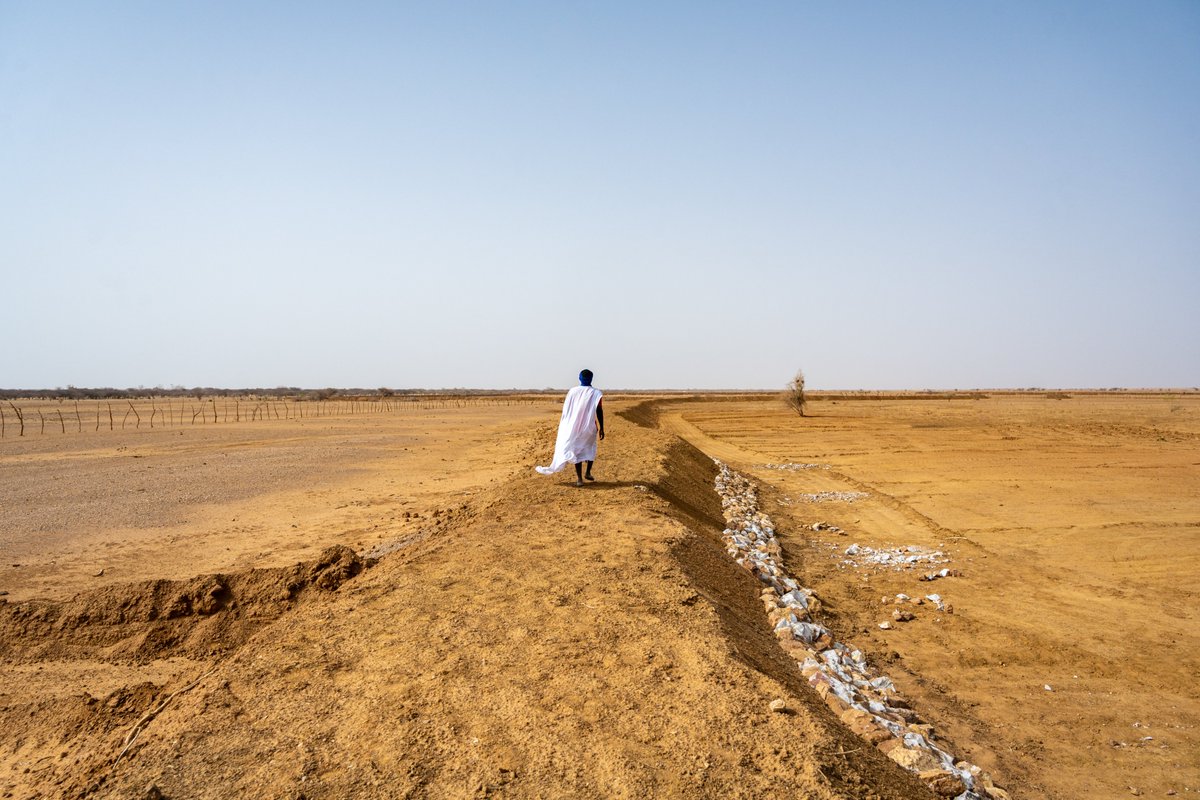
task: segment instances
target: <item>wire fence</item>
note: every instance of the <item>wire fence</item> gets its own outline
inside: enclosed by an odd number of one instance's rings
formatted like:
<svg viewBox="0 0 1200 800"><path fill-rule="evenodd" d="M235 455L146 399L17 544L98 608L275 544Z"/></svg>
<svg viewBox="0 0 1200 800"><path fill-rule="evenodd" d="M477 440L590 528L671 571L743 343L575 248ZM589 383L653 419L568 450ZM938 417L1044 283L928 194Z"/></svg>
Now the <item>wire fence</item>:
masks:
<svg viewBox="0 0 1200 800"><path fill-rule="evenodd" d="M550 404L561 402L556 398L529 396L497 396L475 397L422 395L407 397L373 398L344 398L321 400L251 397L183 398L173 397L92 401L52 400L4 401L0 406L0 438L107 431L152 429L259 422L411 413L424 410Z"/></svg>

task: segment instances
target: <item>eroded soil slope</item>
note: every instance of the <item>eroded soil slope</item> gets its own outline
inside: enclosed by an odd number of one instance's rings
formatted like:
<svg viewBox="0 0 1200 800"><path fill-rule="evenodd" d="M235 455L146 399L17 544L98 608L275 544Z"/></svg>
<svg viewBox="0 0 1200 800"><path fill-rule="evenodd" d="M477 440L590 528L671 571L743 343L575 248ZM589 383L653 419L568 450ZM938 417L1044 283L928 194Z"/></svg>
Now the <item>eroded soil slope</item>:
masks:
<svg viewBox="0 0 1200 800"><path fill-rule="evenodd" d="M1200 396L1045 396L953 400L816 401L802 420L775 401L670 403L643 407L640 413L758 479L793 569L823 599L829 627L874 655L961 755L995 774L1016 796L1056 798L1189 795L1200 788L1200 705L1195 692L1200 671L1200 449ZM877 560L900 547L902 559L920 552L942 554L938 563L897 564ZM920 577L945 569L948 577L923 582Z"/></svg>
<svg viewBox="0 0 1200 800"><path fill-rule="evenodd" d="M532 473L532 464L548 455L552 421L528 427L512 449L523 453L518 469L436 509L438 522L371 543L374 559L336 548L297 566L244 570L194 578L105 586L65 600L12 602L1 606L0 726L17 734L0 742L0 790L13 796L182 797L706 797L917 798L933 796L899 767L846 731L803 682L766 627L755 580L724 555L710 459L677 438L613 418L597 467L598 482L582 489ZM768 703L783 698L789 711L772 714Z"/></svg>

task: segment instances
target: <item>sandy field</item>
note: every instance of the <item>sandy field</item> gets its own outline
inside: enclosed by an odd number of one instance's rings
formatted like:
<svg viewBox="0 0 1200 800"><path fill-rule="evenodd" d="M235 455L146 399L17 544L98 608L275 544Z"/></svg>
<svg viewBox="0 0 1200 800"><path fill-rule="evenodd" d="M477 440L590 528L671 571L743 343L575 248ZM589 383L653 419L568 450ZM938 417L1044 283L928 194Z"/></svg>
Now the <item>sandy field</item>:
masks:
<svg viewBox="0 0 1200 800"><path fill-rule="evenodd" d="M0 721L0 795L7 797L683 797L934 798L940 786L904 770L802 675L793 643L777 639L760 598L763 585L726 553L714 456L753 480L777 531L787 569L821 599L815 618L894 681L916 726L983 770L1013 798L1188 796L1200 791L1200 631L1195 576L1200 570L1200 396L1001 395L976 400L816 400L802 421L772 398L610 398L595 483L576 490L572 476L539 477L531 468L550 459L559 400L490 400L377 413L194 424L187 420L153 429L51 431L0 440Z"/></svg>
<svg viewBox="0 0 1200 800"><path fill-rule="evenodd" d="M805 420L767 403L682 402L661 407L661 425L770 486L769 510L784 532L788 554L827 607L832 626L887 663L887 670L967 758L1004 777L1015 796L1059 798L1184 795L1200 791L1200 590L1200 397L1079 395L1061 400L1034 394L963 400L814 402ZM854 545L886 550L914 546L945 553L948 561L935 567L960 573L930 582L919 580L936 566L895 567L845 555ZM937 593L953 613L894 600L897 593L919 599ZM859 498L826 500L822 493L861 493ZM890 616L899 608L916 618L899 624ZM840 533L810 530L821 521L842 529Z"/></svg>

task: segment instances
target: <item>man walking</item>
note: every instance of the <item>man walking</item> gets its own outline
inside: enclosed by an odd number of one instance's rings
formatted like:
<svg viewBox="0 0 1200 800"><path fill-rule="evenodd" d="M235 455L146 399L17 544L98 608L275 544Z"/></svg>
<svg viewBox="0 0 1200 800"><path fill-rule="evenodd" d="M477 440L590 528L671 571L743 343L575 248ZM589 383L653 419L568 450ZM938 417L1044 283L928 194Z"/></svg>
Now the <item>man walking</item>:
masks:
<svg viewBox="0 0 1200 800"><path fill-rule="evenodd" d="M548 476L559 471L568 463L574 463L577 477L575 486L583 486L583 480L595 481L591 473L597 450L597 434L600 441L605 438L602 402L602 393L591 386L593 373L585 368L579 375L580 385L571 389L566 396L557 436L553 461L549 467L536 466L537 472ZM586 473L581 469L586 461Z"/></svg>

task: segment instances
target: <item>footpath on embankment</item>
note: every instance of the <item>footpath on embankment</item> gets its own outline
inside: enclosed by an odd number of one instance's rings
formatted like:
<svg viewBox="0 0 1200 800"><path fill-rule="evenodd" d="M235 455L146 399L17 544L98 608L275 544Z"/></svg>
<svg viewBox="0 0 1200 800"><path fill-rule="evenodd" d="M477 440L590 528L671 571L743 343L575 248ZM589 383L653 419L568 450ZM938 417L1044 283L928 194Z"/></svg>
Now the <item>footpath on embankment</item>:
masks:
<svg viewBox="0 0 1200 800"><path fill-rule="evenodd" d="M175 660L171 677L94 696L82 690L35 702L12 690L0 705L0 723L8 733L0 747L0 792L12 797L321 798L364 797L684 797L933 798L933 791L847 728L812 688L774 636L760 599L762 584L725 552L721 502L713 488L718 469L708 456L675 436L618 417L610 421L593 484L577 490L565 473L547 479L532 472L554 437L548 424L531 429L527 465L439 517L442 524L374 559L341 548L294 568L115 586L62 603L0 604L0 660L9 665L116 664Z"/></svg>

